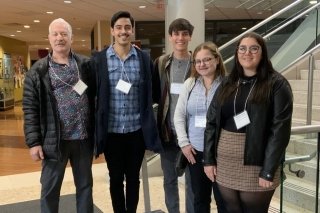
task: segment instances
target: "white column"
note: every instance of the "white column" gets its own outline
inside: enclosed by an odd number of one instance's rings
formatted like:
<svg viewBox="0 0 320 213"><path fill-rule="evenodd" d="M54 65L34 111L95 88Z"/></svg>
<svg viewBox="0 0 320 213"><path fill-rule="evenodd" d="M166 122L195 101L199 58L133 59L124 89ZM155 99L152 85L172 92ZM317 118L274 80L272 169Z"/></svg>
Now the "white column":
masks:
<svg viewBox="0 0 320 213"><path fill-rule="evenodd" d="M172 53L172 48L169 42L168 37L168 29L171 22L177 18L184 18L190 21L190 22L194 27L194 29L191 42L189 44L189 50L193 51L195 47L199 45L200 43L204 42L205 36L205 31L204 33L205 25L205 10L204 12L205 7L204 0L166 0L165 11L165 21L166 39L165 43L166 53Z"/></svg>

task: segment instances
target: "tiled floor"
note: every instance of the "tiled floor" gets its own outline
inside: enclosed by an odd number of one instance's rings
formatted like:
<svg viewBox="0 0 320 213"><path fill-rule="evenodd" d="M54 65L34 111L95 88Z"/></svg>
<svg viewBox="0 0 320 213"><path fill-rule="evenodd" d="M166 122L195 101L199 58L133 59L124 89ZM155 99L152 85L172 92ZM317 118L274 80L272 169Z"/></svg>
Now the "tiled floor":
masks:
<svg viewBox="0 0 320 213"><path fill-rule="evenodd" d="M33 162L30 157L28 149L25 145L23 133L23 115L21 106L16 106L13 110L5 111L0 111L0 213L1 211L1 205L39 199L40 193L40 172L41 166L40 162ZM109 190L107 168L102 156L99 159L94 161L93 168L94 183L93 194L95 205L105 213L112 213L111 199L109 194ZM164 201L163 185L163 178L161 177L152 177L148 179L150 199L150 211L161 210L167 213ZM72 176L70 168L67 168L61 192L62 195L67 194L74 194L75 190ZM140 198L137 213L141 213L145 212L144 191L142 180L141 179L140 192ZM181 178L179 185L180 189L180 197L181 213L185 212L184 207L184 185ZM279 207L278 201L276 199L272 202L272 206ZM217 212L213 203L211 213ZM41 211L35 210L36 213ZM272 210L271 212L278 212Z"/></svg>
<svg viewBox="0 0 320 213"><path fill-rule="evenodd" d="M30 159L28 148L24 145L23 126L23 115L21 106L16 106L13 110L5 111L0 111L0 196L0 213L1 211L1 205L25 201L39 199L40 189L40 185L39 180L41 167L40 162L34 162ZM93 191L94 202L96 206L106 213L111 213L112 209L107 178L107 169L104 161L101 157L93 163L94 188ZM148 179L149 185L151 211L160 210L166 211L162 185L162 177L154 177ZM67 169L63 185L61 190L61 194L73 194L75 191L73 180L70 168ZM140 199L137 212L140 213L145 212L143 185L141 180L140 195ZM184 213L184 199L183 186L181 183L181 209Z"/></svg>

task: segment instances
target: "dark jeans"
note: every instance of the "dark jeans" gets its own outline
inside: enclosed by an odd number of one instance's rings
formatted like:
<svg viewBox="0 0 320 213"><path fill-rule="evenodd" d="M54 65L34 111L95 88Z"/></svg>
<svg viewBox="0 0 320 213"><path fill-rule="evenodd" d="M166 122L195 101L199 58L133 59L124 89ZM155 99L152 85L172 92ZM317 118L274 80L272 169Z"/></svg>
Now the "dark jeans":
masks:
<svg viewBox="0 0 320 213"><path fill-rule="evenodd" d="M139 175L145 151L145 146L142 132L143 131L139 130L134 132L124 134L112 133L108 134L108 138L106 146L104 153L107 165L109 171L110 183L110 192L112 201L113 209L115 213L135 213L136 211L139 199L139 188L140 184ZM124 179L126 182L126 189L124 193Z"/></svg>
<svg viewBox="0 0 320 213"><path fill-rule="evenodd" d="M93 184L92 173L93 147L87 140L82 140L78 141L74 141L61 141L61 147L62 161L56 161L48 159L44 159L42 162L42 172L40 181L42 185L41 194L41 213L57 213L59 209L59 200L61 187L63 180L67 163L70 159L76 190L77 213L93 213L93 207L92 188Z"/></svg>
<svg viewBox="0 0 320 213"><path fill-rule="evenodd" d="M176 174L175 167L176 162L177 154L180 149L173 141L169 144L164 144L164 151L160 153L161 165L163 173L163 184L165 195L165 201L168 213L180 213L179 198L178 175ZM193 206L193 194L191 185L191 181L190 174L188 168L186 168L185 175L185 187L186 185L185 193L186 213L194 213Z"/></svg>
<svg viewBox="0 0 320 213"><path fill-rule="evenodd" d="M206 176L202 162L203 156L203 152L196 151L197 154L195 155L196 161L196 163L192 165L190 164L188 165L189 167L191 178L192 188L194 195L194 207L195 213L210 213L210 211L211 207L210 207L212 192L213 190L213 192L217 207L219 213L223 213L226 212L225 207L223 203L222 197L220 193L216 182L211 182L211 180Z"/></svg>

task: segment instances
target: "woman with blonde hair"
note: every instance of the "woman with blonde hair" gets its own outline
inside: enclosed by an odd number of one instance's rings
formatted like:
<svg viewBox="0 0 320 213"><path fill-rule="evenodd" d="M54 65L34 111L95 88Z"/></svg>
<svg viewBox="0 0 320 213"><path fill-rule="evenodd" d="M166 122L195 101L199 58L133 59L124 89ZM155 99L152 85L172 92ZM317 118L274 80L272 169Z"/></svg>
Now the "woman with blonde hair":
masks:
<svg viewBox="0 0 320 213"><path fill-rule="evenodd" d="M219 213L224 212L224 208L221 197L216 184L209 179L204 172L202 161L204 142L204 132L206 124L206 118L207 110L213 97L225 74L225 68L220 54L216 45L211 42L205 42L196 47L193 54L193 62L194 66L190 77L185 82L177 103L174 118L174 123L178 139L178 143L184 155L187 159L189 163L188 165L190 173L192 189L194 194L194 209L196 213L210 213L210 207L212 191L213 191L215 197L217 208Z"/></svg>

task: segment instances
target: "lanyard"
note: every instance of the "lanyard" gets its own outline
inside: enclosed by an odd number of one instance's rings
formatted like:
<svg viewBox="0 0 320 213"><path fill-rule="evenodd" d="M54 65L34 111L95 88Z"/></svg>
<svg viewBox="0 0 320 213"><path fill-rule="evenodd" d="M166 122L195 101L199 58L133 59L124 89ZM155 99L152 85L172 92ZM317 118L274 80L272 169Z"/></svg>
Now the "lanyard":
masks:
<svg viewBox="0 0 320 213"><path fill-rule="evenodd" d="M246 108L247 102L250 95L252 91L255 86L257 80L256 78L252 87L251 87L245 102L244 111ZM237 88L234 100L234 115L236 115L236 98L238 91L240 83L240 79L239 78Z"/></svg>
<svg viewBox="0 0 320 213"><path fill-rule="evenodd" d="M124 63L124 62L120 60L121 66L122 67L121 70L121 74L120 78L122 81L122 77L123 73L124 73L129 83L131 83L129 78L125 70Z"/></svg>
<svg viewBox="0 0 320 213"><path fill-rule="evenodd" d="M53 73L58 80L59 80L64 84L68 86L73 87L73 85L71 85L68 83L62 80L56 73L52 65L52 63L50 60L49 65L51 69L52 69ZM78 79L80 80L80 76L78 67L77 63L75 63L78 75ZM72 60L73 62L73 57Z"/></svg>
<svg viewBox="0 0 320 213"><path fill-rule="evenodd" d="M185 80L187 72L189 68L190 64L190 60L191 56L190 56L185 70L184 73L183 82ZM172 81L169 83L173 83L173 76L171 73L170 77L170 81Z"/></svg>

